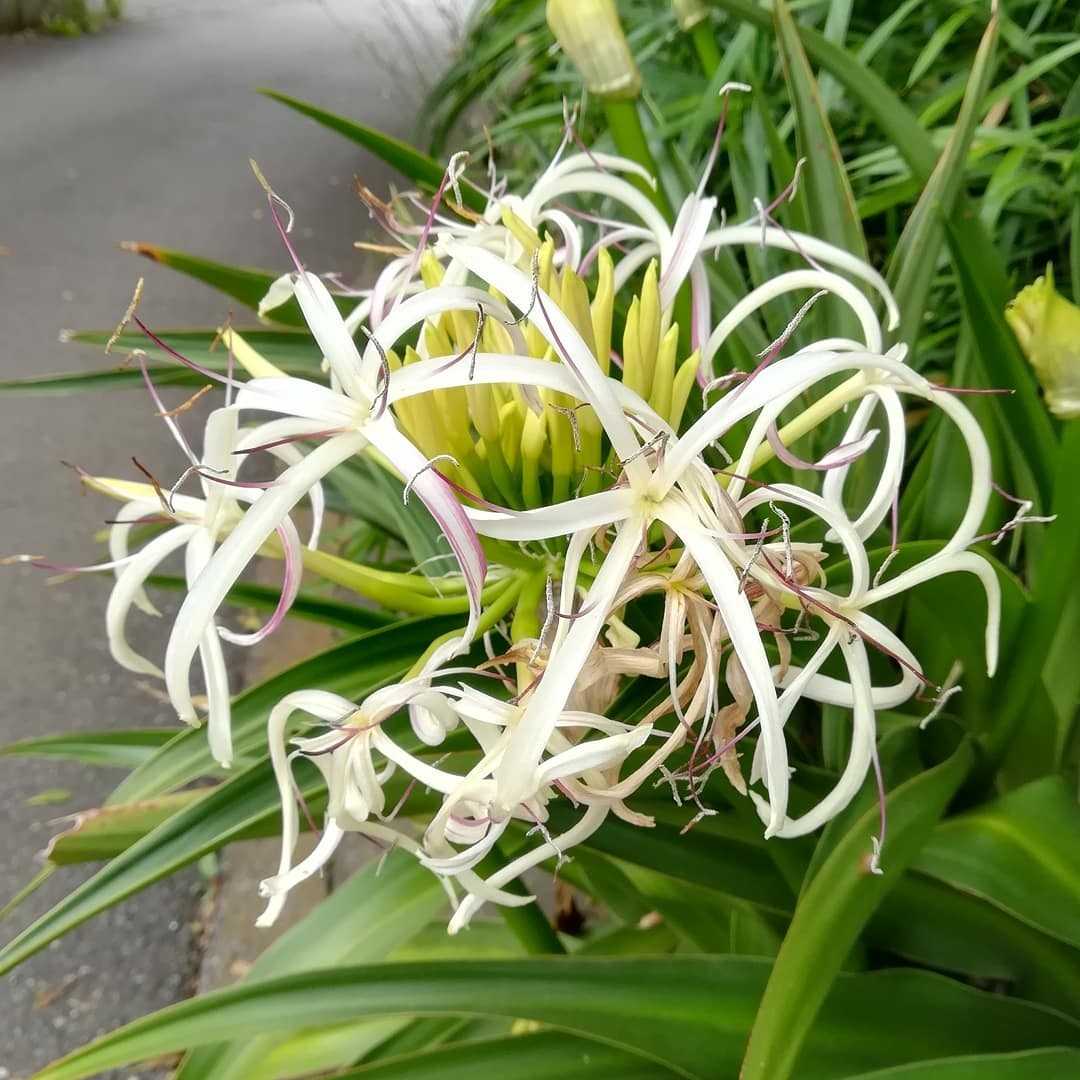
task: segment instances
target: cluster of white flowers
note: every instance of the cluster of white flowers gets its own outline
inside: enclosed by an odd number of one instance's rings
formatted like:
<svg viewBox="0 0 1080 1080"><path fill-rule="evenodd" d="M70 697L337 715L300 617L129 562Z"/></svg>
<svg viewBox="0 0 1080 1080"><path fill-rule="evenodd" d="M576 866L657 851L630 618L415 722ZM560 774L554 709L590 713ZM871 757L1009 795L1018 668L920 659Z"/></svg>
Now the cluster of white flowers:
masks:
<svg viewBox="0 0 1080 1080"><path fill-rule="evenodd" d="M236 358L254 378L225 380L236 399L210 416L201 458L189 453L205 497L167 500L177 524L131 557L126 550L131 523L163 510L151 487L98 480L99 487L128 501L111 533L118 578L109 606L109 639L118 662L136 671L158 672L126 644L122 622L131 604L150 610L141 586L157 561L186 545L188 591L173 627L162 675L180 718L195 722L189 668L198 651L208 692L210 743L221 764L229 764L228 684L217 636L252 645L281 621L300 581L299 543L289 514L307 496L320 515L320 481L354 455L374 451L430 509L457 559L471 609L465 631L437 645L406 681L380 689L358 704L318 689L289 694L271 713L267 734L285 815L280 869L261 886L270 903L260 922L274 921L292 885L318 871L347 831L406 848L446 881L456 905L450 929L462 928L484 902L518 905L530 900L505 888L529 868L562 856L600 827L609 813L645 827L652 822L626 804L639 787L664 775L698 804L705 779L718 767L754 801L769 837L796 837L818 828L848 805L876 762L875 709L898 707L926 683L915 655L871 612L875 604L942 574L963 571L977 575L987 595L986 665L996 664L998 581L987 562L971 551L992 490L984 436L960 400L905 366L903 345L890 348L865 286L883 300L891 328L898 317L886 284L874 270L845 251L779 226L764 206L755 222L719 227L703 185L683 203L672 228L628 176L642 171L632 161L588 152L559 155L526 196L507 195L493 179L484 215L471 215L447 195L462 181L456 160L421 226L388 222L404 246L351 317L344 317L321 279L301 266L273 288L268 307L295 294L330 375L327 384L284 376L233 334ZM425 454L401 423L411 403L434 392L487 389L497 410L527 427L554 410L579 417L571 433L610 449L608 487L522 510L468 495L436 458L453 459L453 445ZM971 458L971 494L961 524L937 553L895 575L873 573L865 544L896 508L905 448L905 396L935 404L956 425ZM483 663L486 685L458 664L485 625L481 596L489 570L480 537L558 552L557 577L535 614L543 629ZM659 259L655 320L665 338L680 294L690 293L693 363L676 377L672 363L660 362L643 386L625 355L622 379L609 370L611 299L650 259ZM750 373L716 373L713 360L739 324L776 297L805 292L835 296L853 311L862 335L789 349L797 317ZM833 789L801 816L789 815L790 764L784 726L801 699L846 707L853 717L850 756ZM244 637L216 627L217 611L240 573L276 534L286 557L282 604L264 630ZM763 245L792 252L807 263L753 290L713 323L707 265L719 247ZM595 263L615 269L598 304L609 334L589 336L563 292L544 284L537 244L545 228L551 264L582 277ZM320 841L308 857L292 865L300 822L290 763L298 753L319 766L330 793ZM418 743L437 748L451 731L464 728L477 747L463 772L398 745L383 722L406 708ZM634 726L604 716L620 676L666 680L670 696ZM383 786L397 769L442 799L423 829L387 805ZM801 460L788 446L841 410L850 414L842 443L815 463ZM643 644L620 619L626 605L650 592L664 599L659 641ZM531 850L484 878L477 867L514 820L538 837ZM270 485L236 486L236 462L255 449L272 449L288 466ZM876 440L880 474L866 505L851 507L845 478ZM425 329L458 312L472 319L472 345L436 352ZM800 477L823 475L819 488L753 481L751 473L775 456ZM710 464L718 442L744 422L750 432L724 470ZM681 432L678 423L695 371L708 407ZM581 812L575 825L551 836L548 805L559 797ZM898 669L894 682L874 684L867 651L883 652ZM830 549L849 564L845 589L830 591L825 573ZM286 745L289 723L299 711L322 729ZM745 777L735 746L752 731L757 743ZM280 418L242 432L238 415L276 413ZM291 254L284 206L271 192L271 206ZM393 351L420 332L411 363L398 362ZM793 662L791 640L816 642L802 663ZM837 653L847 667L846 679L822 673ZM498 441L498 420L488 433L471 395L478 434ZM581 196L594 196L606 216L580 212ZM793 404L808 403L803 412L779 426Z"/></svg>

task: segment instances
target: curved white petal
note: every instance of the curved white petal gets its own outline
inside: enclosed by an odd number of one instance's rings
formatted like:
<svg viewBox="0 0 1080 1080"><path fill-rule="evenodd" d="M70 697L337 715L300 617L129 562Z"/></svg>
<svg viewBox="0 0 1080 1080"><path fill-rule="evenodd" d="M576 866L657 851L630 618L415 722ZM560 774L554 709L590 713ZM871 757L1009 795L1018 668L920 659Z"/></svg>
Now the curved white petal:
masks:
<svg viewBox="0 0 1080 1080"><path fill-rule="evenodd" d="M706 235L701 244L702 251L713 250L726 246L748 246L761 244L763 240L766 246L778 248L806 256L844 271L872 286L884 299L889 316L888 329L895 329L899 324L900 314L892 293L884 279L868 264L845 250L814 237L794 231L768 226L763 231L760 225L743 225L722 228Z"/></svg>
<svg viewBox="0 0 1080 1080"><path fill-rule="evenodd" d="M880 352L882 348L882 333L874 309L861 291L844 278L827 271L801 270L778 275L739 300L714 329L703 350L702 361L706 371L712 371L712 359L726 340L747 317L775 298L797 290L825 290L847 303L859 320L864 336L866 349L871 352Z"/></svg>
<svg viewBox="0 0 1080 1080"><path fill-rule="evenodd" d="M151 541L135 555L120 573L110 594L106 609L106 629L111 654L116 662L128 670L160 677L163 673L157 666L130 647L124 631L127 614L147 578L163 560L186 543L200 528L194 525L182 525L173 528ZM189 721L195 720L193 709Z"/></svg>
<svg viewBox="0 0 1080 1080"><path fill-rule="evenodd" d="M864 645L858 637L841 636L839 642L846 659L853 693L853 716L852 741L848 761L835 787L807 813L796 818L787 818L775 834L783 838L794 838L815 831L842 811L861 788L870 767L876 738L874 708L871 695L870 672ZM751 793L762 819L769 820L769 807L758 795Z"/></svg>
<svg viewBox="0 0 1080 1080"><path fill-rule="evenodd" d="M536 771L561 712L608 616L610 607L641 545L644 525L642 518L634 517L620 524L617 535L582 605L582 614L574 621L557 655L551 654L544 674L529 699L524 713L512 732L508 748L493 772L498 786L492 815L502 819L535 793Z"/></svg>
<svg viewBox="0 0 1080 1080"><path fill-rule="evenodd" d="M231 767L232 753L230 696L227 668L215 625L212 620L202 635L198 648L208 703L207 737L212 756L224 768ZM185 573L189 587L205 566L212 554L213 542L204 528L196 532L188 542L185 552Z"/></svg>
<svg viewBox="0 0 1080 1080"><path fill-rule="evenodd" d="M334 437L315 449L299 463L284 472L273 487L268 489L255 501L234 530L223 542L190 590L179 611L167 649L165 667L167 689L181 719L190 722L194 718L189 685L189 667L200 637L231 587L280 522L304 495L332 469L362 449L367 441L361 433L352 432Z"/></svg>
<svg viewBox="0 0 1080 1080"><path fill-rule="evenodd" d="M467 509L468 517L481 535L508 540L533 540L564 536L582 530L594 531L604 525L614 524L627 518L633 510L635 498L627 488L608 490L534 510L503 514L493 511Z"/></svg>

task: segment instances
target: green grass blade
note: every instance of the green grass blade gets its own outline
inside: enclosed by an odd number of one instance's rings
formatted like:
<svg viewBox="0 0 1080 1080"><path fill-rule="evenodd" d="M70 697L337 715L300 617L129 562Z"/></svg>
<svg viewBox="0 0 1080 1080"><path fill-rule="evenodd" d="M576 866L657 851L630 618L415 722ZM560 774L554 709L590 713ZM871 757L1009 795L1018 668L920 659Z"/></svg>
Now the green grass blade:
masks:
<svg viewBox="0 0 1080 1080"><path fill-rule="evenodd" d="M807 160L801 185L806 197L810 225L814 234L865 259L866 246L853 194L840 151L796 25L784 0L777 0L773 7L778 47L789 92L795 112L800 151Z"/></svg>
<svg viewBox="0 0 1080 1080"><path fill-rule="evenodd" d="M953 214L957 200L962 191L967 160L977 125L982 117L981 102L993 73L998 21L996 15L991 17L977 50L968 81L968 87L955 124L939 160L905 226L891 259L889 278L901 313L901 323L896 338L914 347L924 323L925 309L944 239L944 222ZM957 14L971 14L967 9Z"/></svg>
<svg viewBox="0 0 1080 1080"><path fill-rule="evenodd" d="M907 80L905 89L909 89L922 78L958 31L975 13L974 8L962 8L955 12L935 29L913 64ZM996 21L996 17L992 17L992 21Z"/></svg>

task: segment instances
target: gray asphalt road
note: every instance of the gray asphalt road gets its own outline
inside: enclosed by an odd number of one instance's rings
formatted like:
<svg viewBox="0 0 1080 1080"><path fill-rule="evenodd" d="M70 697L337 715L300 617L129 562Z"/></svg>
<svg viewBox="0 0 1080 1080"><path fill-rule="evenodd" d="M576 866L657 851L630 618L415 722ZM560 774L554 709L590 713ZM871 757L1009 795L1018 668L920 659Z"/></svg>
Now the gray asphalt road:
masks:
<svg viewBox="0 0 1080 1080"><path fill-rule="evenodd" d="M228 261L285 269L286 264L246 161L255 156L297 213L297 240L313 268L362 271L350 242L367 231L366 215L349 192L354 172L379 191L389 175L357 148L253 92L266 84L406 135L425 89L452 44L452 12L464 4L429 0L128 0L128 18L96 38L0 40L0 377L102 366L103 358L58 342L62 327L110 327L124 309L139 273L147 277L142 313L158 327L214 324L226 313L212 292L117 250L119 240L147 240ZM183 995L193 977L192 921L197 908L198 878L193 872L160 884L86 925L8 976L0 989L0 1078L19 1077L96 1034ZM91 538L110 508L94 496L83 496L61 459L114 475L129 475L134 453L165 477L180 469L160 423L142 394L127 393L69 398L0 398L0 552L46 553L56 560L82 562L98 555ZM92 578L48 588L43 574L18 566L0 572L0 743L52 731L173 723L167 709L107 656L102 623L108 582ZM0 832L0 904L32 876L55 817L99 804L118 776L70 765L0 758L5 826ZM75 869L56 875L0 927L5 941L87 875ZM167 624L136 615L132 635L148 654L161 653ZM45 790L56 800L44 806L29 801Z"/></svg>

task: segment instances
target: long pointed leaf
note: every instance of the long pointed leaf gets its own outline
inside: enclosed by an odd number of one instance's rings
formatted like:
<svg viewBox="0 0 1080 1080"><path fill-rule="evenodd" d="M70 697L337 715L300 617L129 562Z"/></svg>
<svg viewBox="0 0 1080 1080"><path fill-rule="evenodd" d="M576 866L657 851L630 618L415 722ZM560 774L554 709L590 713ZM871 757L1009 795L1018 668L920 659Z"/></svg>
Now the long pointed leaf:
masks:
<svg viewBox="0 0 1080 1080"><path fill-rule="evenodd" d="M803 1042L828 991L829 985L861 930L888 890L897 883L970 768L974 757L970 743L964 741L946 762L898 786L887 799L890 826L883 874L869 873L866 849L869 837L878 830L875 807L861 817L832 851L801 898L777 959L754 1025L741 1074L744 1080L782 1080L792 1074Z"/></svg>
<svg viewBox="0 0 1080 1080"><path fill-rule="evenodd" d="M79 1080L110 1068L226 1038L243 1038L271 1030L281 1032L376 1015L488 1015L531 1019L651 1058L690 1078L734 1077L752 1014L769 972L769 962L745 957L667 956L629 958L530 958L525 960L377 965L297 975L213 993L136 1021L43 1070L36 1080ZM807 1044L799 1080L815 1080L924 1058L1080 1044L1080 1024L1052 1011L977 991L938 976L913 971L844 976L837 980Z"/></svg>
<svg viewBox="0 0 1080 1080"><path fill-rule="evenodd" d="M438 188L446 167L401 140L370 127L274 90L260 89L260 93L314 120L360 145L428 191L433 192ZM484 197L467 185L462 187L462 197L467 206L477 211L484 210Z"/></svg>

